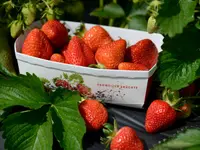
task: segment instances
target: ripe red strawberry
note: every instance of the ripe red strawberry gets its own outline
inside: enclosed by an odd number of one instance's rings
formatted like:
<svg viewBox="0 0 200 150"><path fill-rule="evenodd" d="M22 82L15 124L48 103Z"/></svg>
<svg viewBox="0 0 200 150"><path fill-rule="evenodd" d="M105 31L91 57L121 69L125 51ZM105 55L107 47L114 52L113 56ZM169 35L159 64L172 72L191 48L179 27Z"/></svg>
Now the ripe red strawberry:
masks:
<svg viewBox="0 0 200 150"><path fill-rule="evenodd" d="M102 103L101 103L97 100L85 99L87 100L82 101L79 105L79 109L80 113L85 121L88 131L96 131L102 128L105 123L107 122L108 118L108 114L107 110Z"/></svg>
<svg viewBox="0 0 200 150"><path fill-rule="evenodd" d="M139 64L143 64L144 65L149 69L150 69L157 63L158 57L158 51L154 43L149 39L145 39L141 40L134 45L133 45L126 50L126 54L125 59L130 59L129 56L130 54L131 58L131 62Z"/></svg>
<svg viewBox="0 0 200 150"><path fill-rule="evenodd" d="M82 66L89 66L87 65L92 64L96 63L95 59L94 54L90 48L78 37L77 36L73 36L68 45L67 47L66 45L62 51L62 52L65 58L65 63L77 65Z"/></svg>
<svg viewBox="0 0 200 150"><path fill-rule="evenodd" d="M22 53L28 55L40 58L46 59L50 59L51 56L53 52L53 49L50 42L49 41L46 35L40 30L36 28L32 30L31 30L29 34L27 36L23 44L22 49Z"/></svg>
<svg viewBox="0 0 200 150"><path fill-rule="evenodd" d="M64 63L64 57L60 54L55 53L55 54L52 55L50 59L51 61L62 62Z"/></svg>
<svg viewBox="0 0 200 150"><path fill-rule="evenodd" d="M103 132L106 137L102 138L101 139L102 144L105 144L107 148L110 144L110 150L144 150L144 146L142 142L138 136L137 137L136 131L132 128L128 126L125 126L118 130L116 120L114 120L114 126L108 123L104 124Z"/></svg>
<svg viewBox="0 0 200 150"><path fill-rule="evenodd" d="M50 20L48 21L44 24L43 25L41 29L47 36L51 42L54 47L57 48L61 48L65 45L67 44L68 40L68 31L67 29L63 24L56 20Z"/></svg>
<svg viewBox="0 0 200 150"><path fill-rule="evenodd" d="M129 62L123 62L119 64L118 69L121 70L147 70L149 69L145 66L141 64L137 64Z"/></svg>
<svg viewBox="0 0 200 150"><path fill-rule="evenodd" d="M154 133L160 131L161 131L171 126L176 120L176 113L175 109L171 107L168 103L162 100L154 100L150 105L147 110L146 114L145 123L145 127L146 131L150 133Z"/></svg>
<svg viewBox="0 0 200 150"><path fill-rule="evenodd" d="M98 64L102 66L107 69L117 69L119 64L124 61L124 58L126 46L126 41L123 39L118 39L120 40L113 41L113 42L100 47L97 51L95 55L95 58Z"/></svg>
<svg viewBox="0 0 200 150"><path fill-rule="evenodd" d="M136 134L136 133L131 127L125 126L121 128L116 134L113 138L110 145L110 150L144 150L144 148L143 144L139 138Z"/></svg>
<svg viewBox="0 0 200 150"><path fill-rule="evenodd" d="M113 41L112 39L106 30L102 27L98 25L97 25L95 26L94 26L87 31L85 33L83 37L83 41L94 51L92 52L96 52L98 48L104 45L112 42Z"/></svg>

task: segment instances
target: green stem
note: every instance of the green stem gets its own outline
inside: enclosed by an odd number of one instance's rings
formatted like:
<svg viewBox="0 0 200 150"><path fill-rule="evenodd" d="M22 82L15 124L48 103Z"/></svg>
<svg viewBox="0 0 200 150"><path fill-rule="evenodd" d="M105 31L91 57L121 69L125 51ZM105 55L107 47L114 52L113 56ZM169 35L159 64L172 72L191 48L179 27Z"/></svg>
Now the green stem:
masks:
<svg viewBox="0 0 200 150"><path fill-rule="evenodd" d="M126 21L123 21L120 26L122 28L124 28L126 25Z"/></svg>
<svg viewBox="0 0 200 150"><path fill-rule="evenodd" d="M112 0L114 1L112 2L117 4L117 0Z"/></svg>
<svg viewBox="0 0 200 150"><path fill-rule="evenodd" d="M104 0L99 0L99 7L102 8L103 8L104 4Z"/></svg>
<svg viewBox="0 0 200 150"><path fill-rule="evenodd" d="M104 0L99 0L99 8L103 9L104 5ZM102 24L103 24L103 18L101 17L99 17L99 23Z"/></svg>
<svg viewBox="0 0 200 150"><path fill-rule="evenodd" d="M194 96L192 97L183 97L180 99L185 100L196 99L200 99L200 96Z"/></svg>
<svg viewBox="0 0 200 150"><path fill-rule="evenodd" d="M109 19L109 26L113 26L114 22L114 19L110 18L112 19Z"/></svg>
<svg viewBox="0 0 200 150"><path fill-rule="evenodd" d="M49 9L51 9L47 2L44 0L42 0L44 3L48 8Z"/></svg>

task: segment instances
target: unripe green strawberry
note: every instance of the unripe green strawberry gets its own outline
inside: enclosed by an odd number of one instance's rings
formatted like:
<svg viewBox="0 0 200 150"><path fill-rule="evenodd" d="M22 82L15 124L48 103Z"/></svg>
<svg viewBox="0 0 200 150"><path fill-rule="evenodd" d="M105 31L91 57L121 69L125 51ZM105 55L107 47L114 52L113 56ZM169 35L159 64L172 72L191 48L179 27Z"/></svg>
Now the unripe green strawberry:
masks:
<svg viewBox="0 0 200 150"><path fill-rule="evenodd" d="M11 23L10 30L11 35L13 38L17 38L21 33L23 29L23 22L20 20L15 20Z"/></svg>
<svg viewBox="0 0 200 150"><path fill-rule="evenodd" d="M24 19L24 21L26 25L31 25L35 19L36 17L36 9L35 5L30 2L28 3L26 3L23 7L21 11Z"/></svg>
<svg viewBox="0 0 200 150"><path fill-rule="evenodd" d="M156 31L157 29L157 25L156 20L154 16L150 16L148 20L147 27L147 32L152 33Z"/></svg>
<svg viewBox="0 0 200 150"><path fill-rule="evenodd" d="M11 1L7 1L2 4L2 5L5 9L6 13L9 13L15 6L15 4Z"/></svg>

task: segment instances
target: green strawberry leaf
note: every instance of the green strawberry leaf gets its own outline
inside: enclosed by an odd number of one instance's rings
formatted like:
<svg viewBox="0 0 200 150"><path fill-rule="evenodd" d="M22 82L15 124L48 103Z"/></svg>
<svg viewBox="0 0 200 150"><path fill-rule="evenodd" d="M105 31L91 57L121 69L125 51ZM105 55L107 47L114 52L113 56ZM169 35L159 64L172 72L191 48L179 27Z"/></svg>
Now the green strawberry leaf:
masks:
<svg viewBox="0 0 200 150"><path fill-rule="evenodd" d="M135 16L131 18L128 23L128 27L131 29L141 30L145 31L147 28L147 22L145 18L145 16Z"/></svg>
<svg viewBox="0 0 200 150"><path fill-rule="evenodd" d="M185 129L184 131L178 133L174 136L166 140L165 140L159 144L155 145L151 150L178 150L182 149L187 150L196 150L200 149L200 128L193 128L189 129Z"/></svg>
<svg viewBox="0 0 200 150"><path fill-rule="evenodd" d="M26 107L34 109L37 109L41 107L45 104L49 103L49 98L46 92L45 91L42 83L38 77L34 75L26 74L28 75L21 75L18 77L2 77L0 76L0 101L0 109L3 109L12 106L17 106L17 105Z"/></svg>
<svg viewBox="0 0 200 150"><path fill-rule="evenodd" d="M140 3L142 4L132 5L132 8L129 13L128 17L139 16L146 16L148 11L147 8L147 4L145 3Z"/></svg>
<svg viewBox="0 0 200 150"><path fill-rule="evenodd" d="M200 31L194 27L193 28L189 27L185 29L183 33L172 38L166 37L164 39L164 43L162 46L163 51L160 53L158 65L158 76L160 80L162 85L173 90L178 90L187 86L191 83L196 79L197 79L200 74L200 69L199 71L200 65L200 52L199 50L200 46L200 42L198 41L200 33Z"/></svg>
<svg viewBox="0 0 200 150"><path fill-rule="evenodd" d="M52 128L52 122L50 117L47 113L48 109L49 111L49 106L45 106L37 110L22 112L15 113L9 116L3 122L3 138L5 138L5 149L12 150L10 149L17 150L29 150L27 149L36 150L52 150L53 139Z"/></svg>
<svg viewBox="0 0 200 150"><path fill-rule="evenodd" d="M56 137L60 144L60 146L66 150L81 150L82 148L82 140L84 135L86 131L86 129L84 121L81 116L79 112L78 105L78 103L81 99L80 95L76 92L69 91L64 89L56 89L60 91L58 91L54 92L55 96L51 95L54 99L54 103L51 108L51 112L53 121L54 122L53 127L54 133Z"/></svg>
<svg viewBox="0 0 200 150"><path fill-rule="evenodd" d="M92 12L89 14L92 16L107 18L114 18L112 19L116 18L120 18L125 16L125 13L122 7L119 5L115 3L112 3L105 5L104 8L100 9L102 8L98 8L96 9Z"/></svg>
<svg viewBox="0 0 200 150"><path fill-rule="evenodd" d="M168 35L171 37L172 37L179 33L182 33L184 28L186 25L194 20L194 13L197 2L196 0L163 0L162 8L160 9L159 14L156 19L160 29L158 30L163 34Z"/></svg>

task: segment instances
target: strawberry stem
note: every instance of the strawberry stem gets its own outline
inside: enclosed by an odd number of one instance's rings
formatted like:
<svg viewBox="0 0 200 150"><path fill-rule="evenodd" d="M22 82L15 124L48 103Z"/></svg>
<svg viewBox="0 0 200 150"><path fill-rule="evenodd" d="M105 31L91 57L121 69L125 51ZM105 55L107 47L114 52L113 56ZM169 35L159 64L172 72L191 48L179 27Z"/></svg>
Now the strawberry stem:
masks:
<svg viewBox="0 0 200 150"><path fill-rule="evenodd" d="M102 10L104 6L104 0L99 0L99 6ZM99 20L100 24L103 24L103 18L101 17L99 17Z"/></svg>

